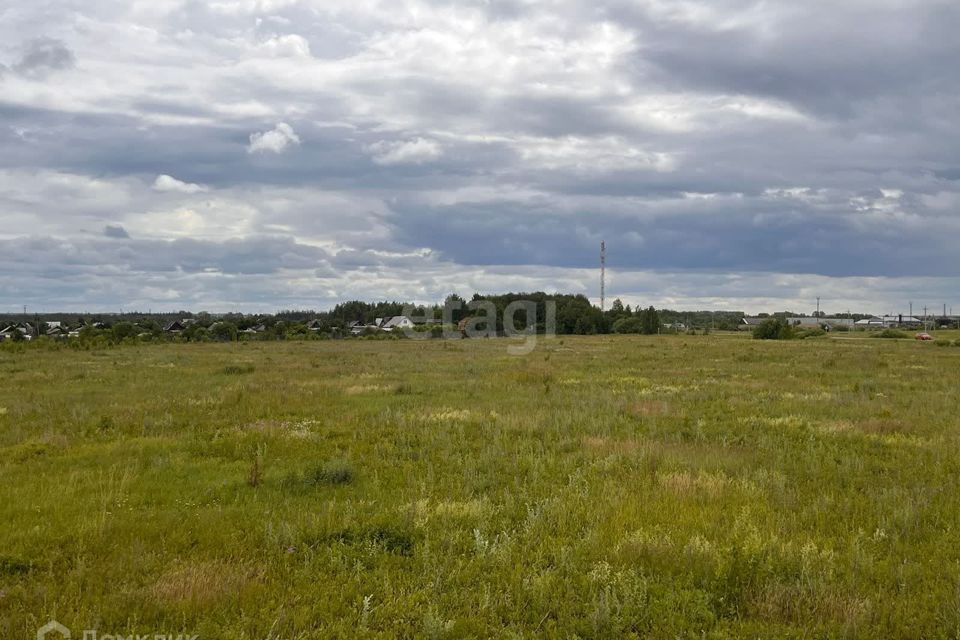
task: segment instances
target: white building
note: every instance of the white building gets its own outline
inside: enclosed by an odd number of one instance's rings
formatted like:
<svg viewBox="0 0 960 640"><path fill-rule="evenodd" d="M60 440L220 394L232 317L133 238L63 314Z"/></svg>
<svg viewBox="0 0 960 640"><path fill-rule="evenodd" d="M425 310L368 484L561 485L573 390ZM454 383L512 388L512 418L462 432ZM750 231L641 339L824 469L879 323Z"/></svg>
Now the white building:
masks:
<svg viewBox="0 0 960 640"><path fill-rule="evenodd" d="M412 329L416 324L407 316L402 315L391 317L380 325L380 328L385 331L391 331L395 329Z"/></svg>

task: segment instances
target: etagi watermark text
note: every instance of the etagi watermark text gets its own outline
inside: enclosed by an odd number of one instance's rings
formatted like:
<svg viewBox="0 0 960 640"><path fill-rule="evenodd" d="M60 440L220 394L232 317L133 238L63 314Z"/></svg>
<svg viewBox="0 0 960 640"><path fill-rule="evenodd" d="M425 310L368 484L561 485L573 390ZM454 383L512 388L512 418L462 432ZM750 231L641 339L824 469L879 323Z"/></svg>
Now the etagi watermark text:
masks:
<svg viewBox="0 0 960 640"><path fill-rule="evenodd" d="M507 348L508 354L522 356L533 352L540 337L552 337L556 335L556 301L548 300L540 304L530 300L519 300L511 302L501 310L490 300L476 300L466 303L454 300L446 303L442 309L440 320L432 315L419 314L413 306L404 307L403 313L413 321L414 325L399 327L406 337L419 340L437 337L449 339L505 337L515 339ZM433 327L430 331L422 330L422 326Z"/></svg>
<svg viewBox="0 0 960 640"><path fill-rule="evenodd" d="M82 630L82 640L198 640L199 635L179 633L158 633L154 632L142 633L125 632L121 633L103 633L95 629ZM71 630L56 620L52 620L38 629L36 635L36 640L74 640Z"/></svg>

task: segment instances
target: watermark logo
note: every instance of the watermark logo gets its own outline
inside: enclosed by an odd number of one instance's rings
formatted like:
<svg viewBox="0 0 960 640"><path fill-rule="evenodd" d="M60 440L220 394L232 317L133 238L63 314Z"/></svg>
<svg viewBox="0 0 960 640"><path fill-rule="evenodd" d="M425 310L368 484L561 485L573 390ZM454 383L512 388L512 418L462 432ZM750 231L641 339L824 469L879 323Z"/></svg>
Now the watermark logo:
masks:
<svg viewBox="0 0 960 640"><path fill-rule="evenodd" d="M101 633L95 629L83 630L83 640L198 640L199 635L156 633L148 633L144 634L134 633L125 633L109 634ZM56 620L52 620L38 629L36 633L36 640L72 640L71 630Z"/></svg>
<svg viewBox="0 0 960 640"><path fill-rule="evenodd" d="M557 306L555 301L549 300L540 303L530 300L516 300L509 303L501 310L490 300L478 299L465 304L459 300L448 300L441 311L441 318L437 319L434 314L418 315L414 307L408 306L403 309L404 315L412 320L412 325L399 327L408 339L426 339L437 337L449 339L506 337L513 339L507 348L508 354L521 356L531 353L535 348L540 337L552 337L556 335L556 324Z"/></svg>
<svg viewBox="0 0 960 640"><path fill-rule="evenodd" d="M65 626L55 620L50 620L48 623L38 629L36 633L36 640L71 640L71 631Z"/></svg>

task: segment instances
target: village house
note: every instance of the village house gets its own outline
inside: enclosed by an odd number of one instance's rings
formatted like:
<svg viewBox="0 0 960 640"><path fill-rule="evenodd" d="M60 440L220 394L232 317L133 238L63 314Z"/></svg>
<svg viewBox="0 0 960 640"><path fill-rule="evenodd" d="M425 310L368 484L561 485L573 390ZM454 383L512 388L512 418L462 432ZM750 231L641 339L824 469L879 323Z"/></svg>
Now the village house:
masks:
<svg viewBox="0 0 960 640"><path fill-rule="evenodd" d="M181 320L175 320L164 326L163 331L169 333L180 333L185 330L186 326Z"/></svg>
<svg viewBox="0 0 960 640"><path fill-rule="evenodd" d="M353 321L346 326L351 335L356 336L362 335L367 332L379 329L378 324L370 324L366 325L358 321Z"/></svg>
<svg viewBox="0 0 960 640"><path fill-rule="evenodd" d="M68 335L68 330L61 322L57 321L46 322L45 336L56 338L64 337Z"/></svg>
<svg viewBox="0 0 960 640"><path fill-rule="evenodd" d="M392 331L395 329L413 329L416 325L409 317L404 315L391 317L378 326L385 331Z"/></svg>
<svg viewBox="0 0 960 640"><path fill-rule="evenodd" d="M853 319L810 316L804 316L802 317L790 317L786 320L789 325L796 327L810 329L820 328L828 331L840 327L853 328L855 324Z"/></svg>
<svg viewBox="0 0 960 640"><path fill-rule="evenodd" d="M865 318L856 322L855 326L861 328L883 328L906 327L916 327L923 324L922 320L913 316L906 315L888 315L884 316L874 316L870 318Z"/></svg>
<svg viewBox="0 0 960 640"><path fill-rule="evenodd" d="M35 333L32 325L28 323L19 323L9 326L0 331L0 340L5 340L14 339L14 334L19 334L24 340L31 340Z"/></svg>

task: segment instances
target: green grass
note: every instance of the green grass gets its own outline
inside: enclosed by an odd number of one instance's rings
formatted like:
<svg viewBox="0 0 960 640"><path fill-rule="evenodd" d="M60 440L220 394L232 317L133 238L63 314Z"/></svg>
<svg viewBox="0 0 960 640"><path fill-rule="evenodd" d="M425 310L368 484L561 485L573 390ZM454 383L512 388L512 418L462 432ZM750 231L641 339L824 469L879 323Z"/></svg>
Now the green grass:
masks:
<svg viewBox="0 0 960 640"><path fill-rule="evenodd" d="M870 340L853 333L810 341L757 342L744 335L554 338L526 357L509 356L504 341L349 341L133 346L97 351L0 350L0 638L28 638L52 616L75 631L98 628L101 634L186 632L208 638L446 637L661 638L956 637L960 631L960 410L956 388L960 350L905 340Z"/></svg>

